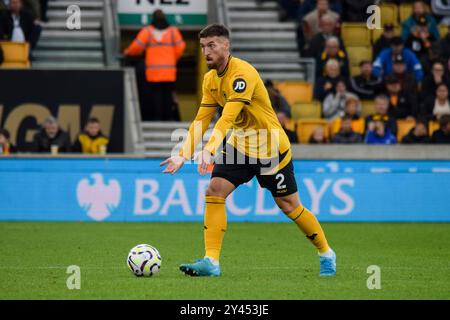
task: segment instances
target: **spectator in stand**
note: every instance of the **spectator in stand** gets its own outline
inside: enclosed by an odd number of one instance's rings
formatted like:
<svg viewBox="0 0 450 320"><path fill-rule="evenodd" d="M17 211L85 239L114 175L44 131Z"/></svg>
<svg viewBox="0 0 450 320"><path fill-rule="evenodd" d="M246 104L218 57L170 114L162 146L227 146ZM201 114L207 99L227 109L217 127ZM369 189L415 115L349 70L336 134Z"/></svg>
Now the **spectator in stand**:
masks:
<svg viewBox="0 0 450 320"><path fill-rule="evenodd" d="M351 85L351 89L354 93L358 95L360 99L366 100L373 99L377 93L381 90L382 83L380 79L376 77L372 74L372 64L369 60L364 60L360 62L360 74L356 76L352 77L351 82L350 80Z"/></svg>
<svg viewBox="0 0 450 320"><path fill-rule="evenodd" d="M291 107L287 101L277 88L275 88L273 83L270 79L265 81L265 86L268 92L269 96L272 106L276 113L277 112L281 112L285 113L288 117L289 118L291 118Z"/></svg>
<svg viewBox="0 0 450 320"><path fill-rule="evenodd" d="M324 100L322 106L322 111L323 117L329 121L335 120L335 119L344 115L346 106L347 99L353 99L360 100L354 94L347 91L347 87L345 81L338 81L335 92L328 94Z"/></svg>
<svg viewBox="0 0 450 320"><path fill-rule="evenodd" d="M373 57L377 57L381 52L381 51L385 49L390 48L392 39L395 37L394 29L394 25L391 23L385 23L383 27L383 32L379 38L377 39L372 48L373 53Z"/></svg>
<svg viewBox="0 0 450 320"><path fill-rule="evenodd" d="M332 15L326 14L321 17L322 31L318 33L314 36L310 42L305 43L303 50L303 56L308 57L318 57L324 51L326 42L329 38L334 36L338 38L341 44L343 43L342 39L336 34L336 22L335 17L334 19Z"/></svg>
<svg viewBox="0 0 450 320"><path fill-rule="evenodd" d="M68 134L60 128L55 118L53 117L48 117L44 122L42 128L39 132L35 134L32 148L31 152L42 153L46 153L53 152L52 149L57 147L57 152L71 152L71 147L70 138Z"/></svg>
<svg viewBox="0 0 450 320"><path fill-rule="evenodd" d="M367 8L371 5L375 4L376 0L342 0L342 20L348 22L366 22L370 16L367 12Z"/></svg>
<svg viewBox="0 0 450 320"><path fill-rule="evenodd" d="M318 126L316 127L315 127L310 137L308 142L311 144L324 144L328 143L328 141L326 137L324 128L322 126Z"/></svg>
<svg viewBox="0 0 450 320"><path fill-rule="evenodd" d="M386 91L389 98L389 109L388 113L396 119L412 119L419 114L419 106L416 100L415 92L407 92L402 89L401 83L399 79L393 75L390 75L386 80Z"/></svg>
<svg viewBox="0 0 450 320"><path fill-rule="evenodd" d="M331 15L335 21L339 21L339 14L331 10L329 4L329 0L317 0L316 9L306 14L302 20L301 16L299 20L303 22L302 28L305 41L308 42L318 33L322 31L321 21L321 17L326 14ZM304 8L307 3L302 6Z"/></svg>
<svg viewBox="0 0 450 320"><path fill-rule="evenodd" d="M393 62L395 58L399 55L401 55L407 67L407 72L414 73L416 82L419 84L422 82L424 73L421 65L415 54L409 49L404 47L401 37L394 37L391 42L391 47L387 49L382 50L380 54L376 58L373 64L373 72L374 76L379 77L385 78L390 75L393 71Z"/></svg>
<svg viewBox="0 0 450 320"><path fill-rule="evenodd" d="M316 59L316 76L319 77L323 75L325 71L325 66L328 60L333 59L337 60L339 64L340 70L340 74L345 77L349 77L349 64L348 57L346 53L345 48L341 43L337 37L331 37L326 40L324 51Z"/></svg>
<svg viewBox="0 0 450 320"><path fill-rule="evenodd" d="M10 134L8 130L4 129L0 129L0 155L6 155L17 152L17 148L10 142Z"/></svg>
<svg viewBox="0 0 450 320"><path fill-rule="evenodd" d="M442 116L446 115L450 115L450 106L449 93L449 89L445 83L442 83L438 85L434 96L430 96L426 98L423 104L422 109L421 115L425 117L429 120L439 120Z"/></svg>
<svg viewBox="0 0 450 320"><path fill-rule="evenodd" d="M409 132L406 136L404 136L401 142L404 144L419 144L428 143L430 142L430 138L428 134L427 121L425 120L417 120L415 125Z"/></svg>
<svg viewBox="0 0 450 320"><path fill-rule="evenodd" d="M314 98L322 102L329 93L334 93L336 86L337 82L342 81L347 82L347 78L340 76L340 70L338 61L334 59L327 60L325 67L325 76L317 78L314 88Z"/></svg>
<svg viewBox="0 0 450 320"><path fill-rule="evenodd" d="M345 117L350 117L351 121L352 130L357 133L362 135L365 131L365 123L364 119L360 117L361 111L362 109L360 100L355 96L351 95L347 97L345 104L344 115L341 117L337 118L330 124L331 132L336 133L341 126L342 119Z"/></svg>
<svg viewBox="0 0 450 320"><path fill-rule="evenodd" d="M360 143L362 142L362 135L355 132L352 127L352 117L347 115L344 115L341 119L340 127L339 132L334 135L331 141L333 143L347 144Z"/></svg>
<svg viewBox="0 0 450 320"><path fill-rule="evenodd" d="M3 40L15 42L28 42L30 45L30 54L35 47L39 38L41 29L38 23L28 11L24 10L22 0L10 0L9 9L5 11L1 12L0 23L0 40Z"/></svg>
<svg viewBox="0 0 450 320"><path fill-rule="evenodd" d="M413 31L414 27L418 24L421 18L425 18L426 23L428 31L437 41L440 37L439 32L435 18L431 14L426 11L426 7L424 2L420 0L416 0L413 4L413 11L410 17L405 20L402 24L402 31L401 35L403 40L406 41L410 35Z"/></svg>
<svg viewBox="0 0 450 320"><path fill-rule="evenodd" d="M376 95L374 109L375 107L375 113L366 117L365 124L366 127L365 132L369 130L374 130L374 122L380 120L384 122L386 127L395 135L397 134L397 123L395 118L389 115L388 111L389 109L389 99L386 95L382 94L377 96Z"/></svg>
<svg viewBox="0 0 450 320"><path fill-rule="evenodd" d="M308 14L315 10L316 9L320 6L323 7L323 3L319 4L320 1L314 0L302 0L298 1L303 3L301 5L299 8L298 13L298 17L300 20ZM329 0L327 4L330 10L338 14L338 15L342 15L343 10L341 2L341 0ZM295 3L299 0L294 0Z"/></svg>
<svg viewBox="0 0 450 320"><path fill-rule="evenodd" d="M450 25L450 2L447 0L431 0L431 7L432 11L435 16L445 16L441 19L440 24L443 25Z"/></svg>
<svg viewBox="0 0 450 320"><path fill-rule="evenodd" d="M151 25L142 28L137 37L124 52L124 56L139 56L145 51L147 89L150 105L141 106L141 111L143 120L176 120L177 116L176 103L174 96L175 85L177 72L176 65L183 53L186 45L178 28L169 24L162 10L158 9L153 13L153 19Z"/></svg>
<svg viewBox="0 0 450 320"><path fill-rule="evenodd" d="M372 123L373 127L369 128L369 129L366 134L365 141L366 144L396 144L397 140L395 136L391 131L390 129L386 127L384 122L381 120L377 120Z"/></svg>
<svg viewBox="0 0 450 320"><path fill-rule="evenodd" d="M402 90L416 96L416 92L418 88L415 78L413 74L407 72L407 68L404 60L402 56L400 55L399 55L394 58L393 65L393 72L391 76L395 76L400 82Z"/></svg>
<svg viewBox="0 0 450 320"><path fill-rule="evenodd" d="M450 58L450 23L448 26L446 35L442 38L441 39L439 43L439 46L441 50L441 58L446 61L448 61Z"/></svg>
<svg viewBox="0 0 450 320"><path fill-rule="evenodd" d="M450 115L445 115L441 117L439 121L440 127L439 129L433 132L431 139L431 143L440 144L450 144Z"/></svg>
<svg viewBox="0 0 450 320"><path fill-rule="evenodd" d="M450 89L450 80L447 74L445 74L445 67L443 61L435 61L432 66L431 73L429 73L425 76L422 87L422 101L429 97L435 98L437 86L442 83L446 84Z"/></svg>
<svg viewBox="0 0 450 320"><path fill-rule="evenodd" d="M80 152L86 154L102 154L106 153L107 147L109 140L107 137L102 134L101 129L100 123L98 119L94 117L88 119L83 133L79 134L73 146L72 151L75 152Z"/></svg>
<svg viewBox="0 0 450 320"><path fill-rule="evenodd" d="M287 128L287 125L290 119L290 115L289 117L285 112L281 111L277 111L276 114L278 119L288 138L291 143L298 143L298 139L295 130L295 126L293 131Z"/></svg>
<svg viewBox="0 0 450 320"><path fill-rule="evenodd" d="M406 41L405 46L414 52L417 57L421 62L422 66L424 64L424 60L428 57L428 52L431 47L432 42L437 40L428 30L426 19L422 15L417 23L412 29L410 34Z"/></svg>

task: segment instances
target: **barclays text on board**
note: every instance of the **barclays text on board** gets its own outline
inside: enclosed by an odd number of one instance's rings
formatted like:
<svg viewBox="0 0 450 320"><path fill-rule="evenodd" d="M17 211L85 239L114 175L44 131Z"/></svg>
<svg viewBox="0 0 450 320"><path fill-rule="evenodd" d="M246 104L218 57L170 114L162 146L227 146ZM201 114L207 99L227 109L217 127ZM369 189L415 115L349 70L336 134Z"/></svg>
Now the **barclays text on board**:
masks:
<svg viewBox="0 0 450 320"><path fill-rule="evenodd" d="M17 159L0 158L0 190L0 220L7 221L185 221L203 221L204 193L209 181L209 176L198 176L195 164L186 164L177 175L163 175L159 166L160 160L151 159ZM300 196L304 205L312 209L321 221L356 222L401 221L450 222L450 161L329 161L295 160L294 164ZM283 222L289 221L276 206L268 191L260 188L255 179L242 186L227 199L228 221Z"/></svg>

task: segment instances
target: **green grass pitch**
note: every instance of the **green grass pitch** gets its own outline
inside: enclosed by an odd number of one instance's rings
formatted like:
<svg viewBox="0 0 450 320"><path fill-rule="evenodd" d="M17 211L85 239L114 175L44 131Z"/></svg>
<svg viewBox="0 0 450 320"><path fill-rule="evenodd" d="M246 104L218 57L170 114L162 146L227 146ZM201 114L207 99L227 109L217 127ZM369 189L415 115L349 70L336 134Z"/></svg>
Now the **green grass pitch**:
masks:
<svg viewBox="0 0 450 320"><path fill-rule="evenodd" d="M315 249L292 223L229 223L223 249L221 265L223 275L219 278L192 278L184 275L177 269L180 263L189 262L203 255L203 229L201 223L58 223L0 222L0 299L246 299L450 299L450 224L413 224L387 223L381 224L345 223L323 223L330 243L337 253L338 276L330 278L318 277L319 267L318 259ZM137 278L127 268L125 261L129 250L139 243L149 243L159 249L163 259L162 270L153 278ZM81 290L68 290L66 285L68 265L78 265L81 269ZM372 264L381 268L381 289L369 290L366 285L369 275L366 270Z"/></svg>

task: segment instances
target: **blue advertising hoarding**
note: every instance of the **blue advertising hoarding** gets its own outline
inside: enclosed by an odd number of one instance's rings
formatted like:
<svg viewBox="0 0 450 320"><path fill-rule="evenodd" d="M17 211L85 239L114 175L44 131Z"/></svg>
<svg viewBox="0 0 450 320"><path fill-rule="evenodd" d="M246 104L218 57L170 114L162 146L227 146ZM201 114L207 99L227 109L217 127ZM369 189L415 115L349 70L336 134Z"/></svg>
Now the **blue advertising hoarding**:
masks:
<svg viewBox="0 0 450 320"><path fill-rule="evenodd" d="M9 221L203 221L204 193L210 177L198 175L195 164L187 164L175 175L161 174L160 159L113 159L109 158L83 159L47 159L3 158L0 162L0 220ZM294 160L294 167L301 201L316 214L320 221L353 222L410 221L419 222L450 222L450 161L395 161L361 160L356 161ZM239 187L227 200L228 221L283 222L290 221L276 206L269 192L259 187L257 180L253 180Z"/></svg>

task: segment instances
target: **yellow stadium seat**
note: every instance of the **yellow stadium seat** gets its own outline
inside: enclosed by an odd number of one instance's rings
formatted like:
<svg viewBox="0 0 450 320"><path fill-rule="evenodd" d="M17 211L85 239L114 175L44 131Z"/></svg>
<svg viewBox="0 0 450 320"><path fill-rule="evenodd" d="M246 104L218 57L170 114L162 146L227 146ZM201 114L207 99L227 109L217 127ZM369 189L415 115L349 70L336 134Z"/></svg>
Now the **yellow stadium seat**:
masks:
<svg viewBox="0 0 450 320"><path fill-rule="evenodd" d="M341 27L341 36L344 42L345 46L370 46L371 38L371 34L370 30L365 23L356 23L344 22Z"/></svg>
<svg viewBox="0 0 450 320"><path fill-rule="evenodd" d="M365 129L365 120L362 116L360 118L356 120L352 120L352 128L356 133L363 134ZM329 124L330 135L333 136L338 133L341 127L342 121L341 117L336 119Z"/></svg>
<svg viewBox="0 0 450 320"><path fill-rule="evenodd" d="M399 9L399 14L400 22L404 22L411 15L413 11L412 4L410 3L403 3L405 4L400 4Z"/></svg>
<svg viewBox="0 0 450 320"><path fill-rule="evenodd" d="M365 117L364 118L370 115L375 113L375 102L372 100L362 100L361 102L362 108L361 113L361 117Z"/></svg>
<svg viewBox="0 0 450 320"><path fill-rule="evenodd" d="M297 123L296 131L298 139L300 143L308 143L309 140L312 133L317 126L322 126L324 130L325 134L326 137L329 138L329 134L328 123L326 120L322 119L307 119L309 120L303 119L305 120L298 120Z"/></svg>
<svg viewBox="0 0 450 320"><path fill-rule="evenodd" d="M447 35L449 28L447 25L439 25L439 33L441 38L443 38Z"/></svg>
<svg viewBox="0 0 450 320"><path fill-rule="evenodd" d="M397 128L398 126L397 134L397 138L398 142L402 142L401 141L405 135L407 135L411 129L415 126L415 120L411 119L398 119L397 122Z"/></svg>
<svg viewBox="0 0 450 320"><path fill-rule="evenodd" d="M315 101L313 101L309 103L297 103L292 105L291 107L292 113L292 117L294 120L305 119L311 119L320 118L321 116L321 105L319 101L313 100Z"/></svg>
<svg viewBox="0 0 450 320"><path fill-rule="evenodd" d="M379 39L383 32L383 31L382 27L381 29L373 29L372 32L372 43L375 44L375 42ZM394 33L396 36L400 36L401 32L401 28L398 26L394 26Z"/></svg>
<svg viewBox="0 0 450 320"><path fill-rule="evenodd" d="M430 120L432 121L429 121L428 126L429 131L429 135L432 136L432 135L434 132L434 131L438 130L440 126L439 127L439 122L434 120Z"/></svg>
<svg viewBox="0 0 450 320"><path fill-rule="evenodd" d="M0 67L5 68L30 68L29 55L29 47L28 43L19 43L4 41L0 41L0 45L3 51L4 57L4 62Z"/></svg>
<svg viewBox="0 0 450 320"><path fill-rule="evenodd" d="M313 98L313 86L311 83L303 81L285 81L281 82L276 82L274 85L281 93L286 99L291 106L296 103L303 102L301 103L311 102Z"/></svg>
<svg viewBox="0 0 450 320"><path fill-rule="evenodd" d="M350 66L359 66L359 63L363 60L367 60L372 61L372 50L371 46L350 46L346 48L349 56L349 62Z"/></svg>
<svg viewBox="0 0 450 320"><path fill-rule="evenodd" d="M385 23L391 23L395 25L395 26L399 25L398 18L398 6L394 4L386 3L382 3L380 6L381 23L382 27Z"/></svg>

